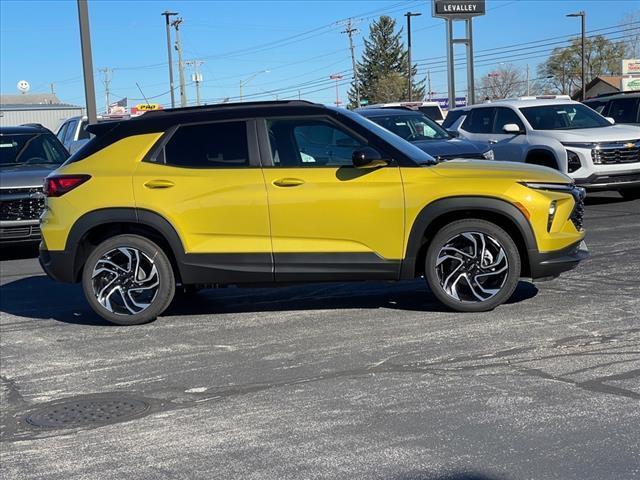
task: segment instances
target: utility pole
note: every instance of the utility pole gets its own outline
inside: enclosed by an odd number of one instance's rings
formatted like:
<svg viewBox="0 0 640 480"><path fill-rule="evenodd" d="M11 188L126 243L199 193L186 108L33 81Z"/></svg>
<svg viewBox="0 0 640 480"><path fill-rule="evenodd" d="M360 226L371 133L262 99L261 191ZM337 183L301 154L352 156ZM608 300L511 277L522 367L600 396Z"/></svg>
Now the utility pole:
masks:
<svg viewBox="0 0 640 480"><path fill-rule="evenodd" d="M182 18L178 18L172 22L172 26L174 26L176 32L176 36L175 47L178 53L179 74L180 90L180 101L181 107L186 107L187 105L186 88L185 84L184 67L183 54L181 41L180 36L180 31L179 27L183 20Z"/></svg>
<svg viewBox="0 0 640 480"><path fill-rule="evenodd" d="M105 89L105 114L109 114L110 96L110 86L111 80L110 75L114 70L108 67L98 69L99 72L103 73L103 82Z"/></svg>
<svg viewBox="0 0 640 480"><path fill-rule="evenodd" d="M582 96L581 100L585 101L586 97L586 54L585 50L586 36L586 11L580 11L578 12L565 15L568 17L581 17L581 53L582 59L581 72Z"/></svg>
<svg viewBox="0 0 640 480"><path fill-rule="evenodd" d="M529 96L530 94L530 75L529 64L527 64L526 67L526 95Z"/></svg>
<svg viewBox="0 0 640 480"><path fill-rule="evenodd" d="M189 60L184 62L187 65L193 66L194 72L192 75L192 80L196 86L196 103L198 106L201 104L200 97L200 84L202 81L202 76L199 70L199 66L203 64L205 61L197 60Z"/></svg>
<svg viewBox="0 0 640 480"><path fill-rule="evenodd" d="M413 100L412 95L412 63L411 52L412 48L411 27L411 17L418 16L422 13L416 13L408 12L404 15L407 19L407 34L408 56L408 100L411 101Z"/></svg>
<svg viewBox="0 0 640 480"><path fill-rule="evenodd" d="M355 57L355 48L353 42L353 35L359 31L354 27L352 25L352 20L353 19L349 18L345 30L340 33L345 33L348 35L352 62L353 76L354 81L355 85L357 107L361 106L360 90L357 67Z"/></svg>
<svg viewBox="0 0 640 480"><path fill-rule="evenodd" d="M55 95L55 83L50 83L50 86L51 94Z"/></svg>
<svg viewBox="0 0 640 480"><path fill-rule="evenodd" d="M165 11L160 15L165 16L166 31L167 49L168 56L169 78L170 89L171 107L175 109L175 100L173 72L172 55L171 41L170 22L170 17L178 15L178 13L176 12Z"/></svg>
<svg viewBox="0 0 640 480"><path fill-rule="evenodd" d="M339 97L339 83L338 85L339 80L343 79L343 76L339 74L334 74L329 77L331 80L335 80L336 96L336 102L335 100L336 107L339 107L340 103L341 103Z"/></svg>
<svg viewBox="0 0 640 480"><path fill-rule="evenodd" d="M427 70L427 74L428 92L428 100L431 101L432 99L432 88L431 81L430 70Z"/></svg>
<svg viewBox="0 0 640 480"><path fill-rule="evenodd" d="M97 118L95 92L91 47L89 24L87 0L77 0L82 57L85 94L85 99L88 119L89 123L97 123Z"/></svg>

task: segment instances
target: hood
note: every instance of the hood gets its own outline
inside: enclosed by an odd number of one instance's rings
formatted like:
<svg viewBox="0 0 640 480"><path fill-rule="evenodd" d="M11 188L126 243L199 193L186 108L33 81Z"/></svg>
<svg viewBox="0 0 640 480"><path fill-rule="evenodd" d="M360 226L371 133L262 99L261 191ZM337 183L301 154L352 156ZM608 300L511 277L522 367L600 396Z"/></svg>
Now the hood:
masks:
<svg viewBox="0 0 640 480"><path fill-rule="evenodd" d="M489 148L488 144L482 142L478 142L457 138L444 139L424 140L411 142L417 147L429 154L435 158L440 157L451 157L459 155L464 157L477 156L477 158L482 158L482 153L486 152Z"/></svg>
<svg viewBox="0 0 640 480"><path fill-rule="evenodd" d="M60 165L53 165L49 168L38 165L17 165L15 166L9 166L0 168L0 186L4 188L39 187L43 186L44 178Z"/></svg>
<svg viewBox="0 0 640 480"><path fill-rule="evenodd" d="M612 125L606 127L569 130L558 130L552 131L554 136L560 141L566 143L574 142L575 143L594 143L614 141L635 140L640 139L640 127L629 125Z"/></svg>
<svg viewBox="0 0 640 480"><path fill-rule="evenodd" d="M455 178L478 178L480 181L486 179L510 179L515 181L519 181L547 183L573 183L572 179L556 170L550 168L517 162L497 161L471 160L465 160L461 159L440 163L434 166L430 167L441 176Z"/></svg>

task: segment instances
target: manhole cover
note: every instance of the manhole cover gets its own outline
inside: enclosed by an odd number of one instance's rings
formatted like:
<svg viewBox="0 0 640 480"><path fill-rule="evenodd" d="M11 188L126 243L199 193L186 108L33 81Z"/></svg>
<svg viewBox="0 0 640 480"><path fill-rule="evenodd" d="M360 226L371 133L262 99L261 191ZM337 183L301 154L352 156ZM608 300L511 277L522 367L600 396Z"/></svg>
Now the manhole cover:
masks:
<svg viewBox="0 0 640 480"><path fill-rule="evenodd" d="M140 415L149 409L149 404L141 400L125 398L95 398L91 399L79 399L56 403L40 409L26 416L26 422L36 427L53 428L71 428L85 426L92 426L120 422Z"/></svg>

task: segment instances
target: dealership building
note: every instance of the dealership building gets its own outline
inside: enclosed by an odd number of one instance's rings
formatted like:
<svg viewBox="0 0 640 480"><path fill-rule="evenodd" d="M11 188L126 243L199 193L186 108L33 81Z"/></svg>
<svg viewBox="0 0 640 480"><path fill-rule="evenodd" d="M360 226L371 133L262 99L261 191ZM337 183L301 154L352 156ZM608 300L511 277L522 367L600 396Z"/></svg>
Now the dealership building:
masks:
<svg viewBox="0 0 640 480"><path fill-rule="evenodd" d="M83 107L62 103L55 94L24 94L0 95L0 126L13 126L31 123L37 123L55 132L64 119L72 116L83 115L85 111Z"/></svg>

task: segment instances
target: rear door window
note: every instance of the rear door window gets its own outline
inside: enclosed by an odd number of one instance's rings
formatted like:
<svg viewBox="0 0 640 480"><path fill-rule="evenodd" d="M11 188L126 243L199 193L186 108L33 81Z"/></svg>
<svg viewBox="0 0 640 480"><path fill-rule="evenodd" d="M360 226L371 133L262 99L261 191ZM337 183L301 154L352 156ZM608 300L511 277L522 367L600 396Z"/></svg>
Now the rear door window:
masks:
<svg viewBox="0 0 640 480"><path fill-rule="evenodd" d="M75 139L76 128L78 124L78 120L72 120L68 122L67 130L65 134L65 138L63 142L66 146L69 146L71 142L73 142Z"/></svg>
<svg viewBox="0 0 640 480"><path fill-rule="evenodd" d="M634 123L638 122L638 102L640 98L627 97L613 100L611 100L607 115L606 116L613 118L618 123Z"/></svg>
<svg viewBox="0 0 640 480"><path fill-rule="evenodd" d="M472 133L485 134L492 133L493 129L493 121L496 108L476 108L471 110L470 114L467 117L462 125L462 129L468 132Z"/></svg>
<svg viewBox="0 0 640 480"><path fill-rule="evenodd" d="M452 111L448 112L448 113L442 124L443 128L448 128L456 122L465 112L466 111L460 110L456 111Z"/></svg>
<svg viewBox="0 0 640 480"><path fill-rule="evenodd" d="M173 166L191 168L236 168L249 166L249 158L246 122L225 122L182 126L178 128L165 146L164 163Z"/></svg>

